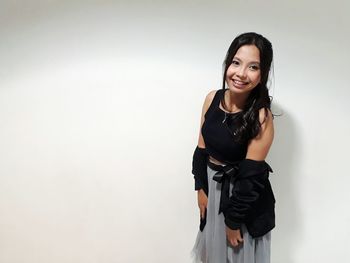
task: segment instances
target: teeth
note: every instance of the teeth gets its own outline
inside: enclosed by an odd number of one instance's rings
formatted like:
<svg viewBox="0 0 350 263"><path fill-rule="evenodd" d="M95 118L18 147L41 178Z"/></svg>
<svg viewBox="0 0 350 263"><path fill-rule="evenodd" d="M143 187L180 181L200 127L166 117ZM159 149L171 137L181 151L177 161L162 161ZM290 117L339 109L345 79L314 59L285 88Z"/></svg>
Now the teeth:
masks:
<svg viewBox="0 0 350 263"><path fill-rule="evenodd" d="M238 80L233 80L235 83L243 85L247 83L246 82L236 81Z"/></svg>

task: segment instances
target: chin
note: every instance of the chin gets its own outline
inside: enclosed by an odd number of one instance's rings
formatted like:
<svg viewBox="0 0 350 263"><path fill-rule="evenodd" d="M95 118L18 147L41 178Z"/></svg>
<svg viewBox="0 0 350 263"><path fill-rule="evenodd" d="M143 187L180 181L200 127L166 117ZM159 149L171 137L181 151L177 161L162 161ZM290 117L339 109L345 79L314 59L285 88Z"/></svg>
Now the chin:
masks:
<svg viewBox="0 0 350 263"><path fill-rule="evenodd" d="M251 91L251 89L249 88L239 88L232 86L233 87L228 87L229 90L234 93L246 93Z"/></svg>

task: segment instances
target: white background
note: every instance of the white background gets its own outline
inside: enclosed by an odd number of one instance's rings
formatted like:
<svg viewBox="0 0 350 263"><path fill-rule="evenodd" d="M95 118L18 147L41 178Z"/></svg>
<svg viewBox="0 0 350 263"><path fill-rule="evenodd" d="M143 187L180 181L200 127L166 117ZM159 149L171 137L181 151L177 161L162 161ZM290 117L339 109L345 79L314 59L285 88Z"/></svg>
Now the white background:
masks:
<svg viewBox="0 0 350 263"><path fill-rule="evenodd" d="M193 246L198 229L199 217L191 172L192 154L197 143L201 108L206 94L211 90L221 88L222 63L227 49L234 37L243 32L254 31L263 34L272 42L274 50L274 80L271 86L274 114L284 114L275 118L275 139L267 160L275 172L270 176L276 197L276 226L272 235L272 263L347 262L350 213L348 154L350 126L349 121L349 68L350 22L348 1L186 1L0 1L0 263L29 263L190 262L189 253Z"/></svg>

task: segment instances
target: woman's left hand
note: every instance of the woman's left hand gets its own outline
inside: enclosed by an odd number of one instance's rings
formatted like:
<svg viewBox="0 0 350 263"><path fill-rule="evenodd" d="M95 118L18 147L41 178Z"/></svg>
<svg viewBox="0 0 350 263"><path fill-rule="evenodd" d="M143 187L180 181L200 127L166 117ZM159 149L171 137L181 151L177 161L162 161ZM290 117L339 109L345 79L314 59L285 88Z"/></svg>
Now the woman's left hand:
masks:
<svg viewBox="0 0 350 263"><path fill-rule="evenodd" d="M228 240L233 247L235 247L239 245L241 243L243 243L243 240L241 236L240 229L236 230L233 230L229 228L226 226L226 235Z"/></svg>

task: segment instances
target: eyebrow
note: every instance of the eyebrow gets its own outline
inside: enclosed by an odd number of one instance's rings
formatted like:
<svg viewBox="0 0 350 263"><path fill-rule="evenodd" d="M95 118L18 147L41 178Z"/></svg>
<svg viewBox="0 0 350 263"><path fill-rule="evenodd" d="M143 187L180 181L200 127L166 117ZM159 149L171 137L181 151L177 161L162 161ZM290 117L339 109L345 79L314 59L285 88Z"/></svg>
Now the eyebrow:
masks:
<svg viewBox="0 0 350 263"><path fill-rule="evenodd" d="M248 63L253 63L261 65L260 64L260 62L258 61L252 61ZM238 59L236 60L243 61L237 57L232 58L234 59Z"/></svg>

